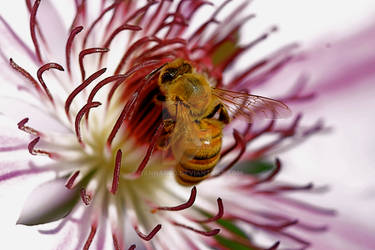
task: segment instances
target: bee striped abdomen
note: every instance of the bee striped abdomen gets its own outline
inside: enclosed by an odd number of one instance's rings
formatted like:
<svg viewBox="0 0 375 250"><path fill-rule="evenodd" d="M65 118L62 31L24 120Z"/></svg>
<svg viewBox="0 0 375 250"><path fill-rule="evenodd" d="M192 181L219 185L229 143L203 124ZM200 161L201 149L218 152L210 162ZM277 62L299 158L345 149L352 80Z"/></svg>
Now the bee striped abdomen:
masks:
<svg viewBox="0 0 375 250"><path fill-rule="evenodd" d="M220 158L220 154L222 142L222 133L221 124L216 120L210 119L204 120L201 125L201 130L200 137L202 144L198 147L193 145L189 148L186 149L176 168L176 173L177 181L181 184L187 186L196 184L203 180L207 178L213 169L217 164Z"/></svg>

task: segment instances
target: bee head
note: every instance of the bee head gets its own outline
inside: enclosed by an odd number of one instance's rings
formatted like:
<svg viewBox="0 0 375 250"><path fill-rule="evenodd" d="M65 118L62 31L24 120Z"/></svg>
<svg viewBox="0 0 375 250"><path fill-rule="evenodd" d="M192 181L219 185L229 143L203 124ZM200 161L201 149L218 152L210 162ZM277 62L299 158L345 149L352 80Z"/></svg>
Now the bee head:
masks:
<svg viewBox="0 0 375 250"><path fill-rule="evenodd" d="M180 76L187 73L192 73L193 69L191 65L187 62L182 59L177 59L165 65L161 71L159 79L159 84L162 85L166 85L171 84L173 80L174 80Z"/></svg>

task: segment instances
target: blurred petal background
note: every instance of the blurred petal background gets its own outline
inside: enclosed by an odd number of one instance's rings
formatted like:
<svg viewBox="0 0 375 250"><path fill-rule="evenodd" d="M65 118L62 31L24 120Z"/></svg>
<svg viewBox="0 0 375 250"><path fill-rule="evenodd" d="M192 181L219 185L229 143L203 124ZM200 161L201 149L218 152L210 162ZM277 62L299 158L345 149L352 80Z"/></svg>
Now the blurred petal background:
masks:
<svg viewBox="0 0 375 250"><path fill-rule="evenodd" d="M242 39L247 40L247 33L250 39L275 23L280 31L242 58L251 62L290 42L298 42L301 46L301 59L289 65L272 80L282 93L303 74L308 80L306 92L310 90L317 92L318 96L314 101L291 107L295 113L301 109L305 114L303 122L313 122L321 118L331 129L329 133L317 135L292 150L278 155L284 162L285 169L278 178L302 184L312 182L318 185L329 185L329 191L323 195L310 195L298 194L298 197L311 201L315 204L337 209L340 214L333 229L344 238L352 229L358 233L351 236L363 244L360 248L336 245L341 249L371 249L370 245L366 247L365 240L375 233L375 165L375 133L372 125L375 120L375 2L371 0L347 1L333 0L329 1L319 0L314 1L306 0L256 0L250 7L257 17L248 27ZM15 224L29 193L36 185L49 179L49 175L43 174L37 178L33 177L20 182L21 178L0 184L0 221L1 249L23 249L33 246L43 249L56 249L56 236L52 237L41 235L35 230ZM26 7L22 0L3 3L0 13L24 39L31 46ZM67 25L73 13L62 1L49 0L65 13ZM6 120L0 118L0 129L8 125ZM323 244L314 248L325 249ZM0 83L0 92L5 90ZM19 133L15 127L13 133Z"/></svg>

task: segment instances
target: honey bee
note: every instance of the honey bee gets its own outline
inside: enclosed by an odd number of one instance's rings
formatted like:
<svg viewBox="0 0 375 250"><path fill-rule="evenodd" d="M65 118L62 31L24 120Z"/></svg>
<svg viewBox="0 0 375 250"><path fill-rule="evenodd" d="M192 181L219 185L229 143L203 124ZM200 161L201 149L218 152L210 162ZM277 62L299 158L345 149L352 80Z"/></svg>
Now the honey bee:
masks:
<svg viewBox="0 0 375 250"><path fill-rule="evenodd" d="M170 148L174 157L178 162L175 171L176 180L182 185L189 186L196 184L207 178L219 161L224 127L236 116L240 116L251 124L256 113L272 119L287 116L290 112L289 108L283 103L272 99L241 92L236 92L212 87L205 76L195 71L191 63L182 59L176 59L161 68L158 81L161 94L157 99L164 103L166 117L163 119L164 129L158 143L159 148L166 150Z"/></svg>

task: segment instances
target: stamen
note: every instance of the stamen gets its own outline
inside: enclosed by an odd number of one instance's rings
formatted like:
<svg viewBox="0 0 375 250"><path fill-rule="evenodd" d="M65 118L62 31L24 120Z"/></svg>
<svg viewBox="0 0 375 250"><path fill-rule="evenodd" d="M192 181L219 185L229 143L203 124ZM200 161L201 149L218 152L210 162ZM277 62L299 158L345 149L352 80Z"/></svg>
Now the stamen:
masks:
<svg viewBox="0 0 375 250"><path fill-rule="evenodd" d="M158 8L154 11L152 16L151 16L149 20L158 20L158 18L161 14L165 14L165 11L162 11L163 6L166 1L164 0L163 0L159 3L161 4L158 4ZM150 28L153 24L153 22L149 22L144 25L145 27L145 33L149 33L148 32Z"/></svg>
<svg viewBox="0 0 375 250"><path fill-rule="evenodd" d="M156 64L156 61L151 61L144 64L139 64L135 66L128 70L125 74L115 75L108 77L99 82L93 89L90 94L88 98L88 102L92 102L93 99L96 94L101 88L110 83L114 81L119 80L119 82L122 82L131 75L141 69L145 67L144 66L152 65ZM110 101L110 97L109 96L108 101Z"/></svg>
<svg viewBox="0 0 375 250"><path fill-rule="evenodd" d="M136 99L136 95L133 95L129 101L127 102L115 123L110 134L107 139L107 147L110 148L113 140L121 126L130 109L130 107L134 104Z"/></svg>
<svg viewBox="0 0 375 250"><path fill-rule="evenodd" d="M72 27L76 25L81 14L82 19L85 24L86 14L86 0L82 0L80 5L79 3L78 5L78 1L76 0L76 13L71 25L71 29L73 29Z"/></svg>
<svg viewBox="0 0 375 250"><path fill-rule="evenodd" d="M242 188L245 187L251 187L264 183L272 181L276 175L280 172L281 168L282 167L281 162L279 158L276 158L275 163L275 169L273 169L269 175L263 179L261 179L255 182L248 185L242 186Z"/></svg>
<svg viewBox="0 0 375 250"><path fill-rule="evenodd" d="M216 19L217 16L221 11L228 3L232 1L233 0L228 0L224 2L215 10L215 11L211 16L209 20L201 25L190 37L189 40L189 42L193 42L192 41L195 37L199 37L199 36L206 28L210 23L218 23L218 21Z"/></svg>
<svg viewBox="0 0 375 250"><path fill-rule="evenodd" d="M12 58L9 59L10 65L10 66L21 74L23 75L23 77L27 78L38 92L41 93L42 93L42 91L38 83L31 75L31 74L14 62Z"/></svg>
<svg viewBox="0 0 375 250"><path fill-rule="evenodd" d="M150 48L145 50L135 61L136 62L140 62L147 58L147 55L149 55L156 52L156 51L160 49L164 49L168 46L170 45L179 44L183 46L183 47L181 48L186 47L187 43L186 40L179 38L176 38L172 39L167 39L162 41L158 44ZM154 57L158 57L162 58L165 56L171 55L171 53L169 52L167 53L160 53L152 56ZM180 48L177 48L174 50L178 49Z"/></svg>
<svg viewBox="0 0 375 250"><path fill-rule="evenodd" d="M135 230L139 237L144 240L146 241L150 241L162 227L162 226L163 225L159 224L147 235L146 235L139 231L138 227L136 226L135 225Z"/></svg>
<svg viewBox="0 0 375 250"><path fill-rule="evenodd" d="M113 32L104 44L104 47L108 48L113 40L121 31L126 30L139 31L143 29L139 26L135 25L124 24L115 29Z"/></svg>
<svg viewBox="0 0 375 250"><path fill-rule="evenodd" d="M110 83L114 81L121 81L125 80L128 76L129 75L116 75L105 78L101 81L94 87L89 96L87 101L88 103L93 102L93 100L96 94L101 88ZM85 117L87 122L89 116L89 112L87 112Z"/></svg>
<svg viewBox="0 0 375 250"><path fill-rule="evenodd" d="M183 20L178 21L175 17L171 22L164 22L160 23L160 24L157 28L152 35L155 36L163 29L167 27L169 27L169 28L165 36L166 39L170 33L172 29L173 28L177 26L183 26L188 27L188 23L184 20L183 16L180 15L180 17ZM175 14L170 14L164 18L166 19L170 16L179 15L178 13L173 13Z"/></svg>
<svg viewBox="0 0 375 250"><path fill-rule="evenodd" d="M157 129L154 136L153 136L148 148L145 156L135 173L130 174L126 176L126 178L133 179L139 178L140 177L148 162L154 150L156 143L160 136L164 127L164 125L162 122Z"/></svg>
<svg viewBox="0 0 375 250"><path fill-rule="evenodd" d="M302 114L300 112L296 117L293 122L288 129L278 131L284 136L282 137L290 137L294 135L296 130L296 129L298 126L302 118Z"/></svg>
<svg viewBox="0 0 375 250"><path fill-rule="evenodd" d="M217 200L218 207L218 211L216 215L214 217L203 220L194 220L195 222L200 223L207 223L219 220L220 219L221 219L224 213L224 207L222 201L221 197L220 199L219 197Z"/></svg>
<svg viewBox="0 0 375 250"><path fill-rule="evenodd" d="M80 85L75 89L72 92L68 97L66 100L65 105L65 112L69 120L71 119L69 114L70 106L74 98L84 89L93 81L103 74L106 70L106 68L104 68L96 72L89 77Z"/></svg>
<svg viewBox="0 0 375 250"><path fill-rule="evenodd" d="M250 134L247 136L246 137L246 141L253 141L253 140L267 132L271 132L275 124L275 120L271 120L263 129L261 129L258 131L254 133Z"/></svg>
<svg viewBox="0 0 375 250"><path fill-rule="evenodd" d="M275 242L270 248L266 249L268 250L276 250L280 244L280 241Z"/></svg>
<svg viewBox="0 0 375 250"><path fill-rule="evenodd" d="M64 71L63 67L60 65L56 63L47 63L38 69L37 74L38 79L44 90L51 102L52 103L54 104L54 101L52 96L44 81L42 77L42 75L45 71L50 69L52 68L56 69L60 71Z"/></svg>
<svg viewBox="0 0 375 250"><path fill-rule="evenodd" d="M308 77L304 74L302 74L297 80L296 82L288 92L289 94L282 98L278 98L278 100L284 102L284 103L297 102L301 102L310 100L316 97L316 92L314 92L310 91L309 93L305 94L302 93L306 86L308 81Z"/></svg>
<svg viewBox="0 0 375 250"><path fill-rule="evenodd" d="M80 123L83 116L86 113L92 108L94 108L99 106L102 104L99 102L91 102L93 103L88 103L85 105L83 107L77 114L75 121L75 130L78 141L81 145L83 147L86 145L83 143L80 131Z"/></svg>
<svg viewBox="0 0 375 250"><path fill-rule="evenodd" d="M71 50L73 41L77 34L81 32L83 30L83 26L80 26L73 28L71 31L66 44L65 54L66 58L66 64L68 73L71 74L70 58L71 54Z"/></svg>
<svg viewBox="0 0 375 250"><path fill-rule="evenodd" d="M69 178L66 184L65 185L66 188L71 189L72 189L73 185L74 185L75 181L78 176L80 172L79 170L78 170L74 172Z"/></svg>
<svg viewBox="0 0 375 250"><path fill-rule="evenodd" d="M253 73L260 69L269 63L270 60L268 59L264 59L251 66L243 72L234 78L227 86L228 89L230 89L234 88L237 84L241 82L247 77Z"/></svg>
<svg viewBox="0 0 375 250"><path fill-rule="evenodd" d="M81 188L80 191L80 193L81 199L86 206L88 206L90 203L92 199L91 195L89 193L88 195L85 188Z"/></svg>
<svg viewBox="0 0 375 250"><path fill-rule="evenodd" d="M131 45L127 51L123 56L118 64L118 65L115 71L115 74L119 74L120 72L124 67L127 61L130 57L130 55L136 51L137 51L138 48L143 48L147 45L144 45L151 42L160 42L160 39L155 37L142 37Z"/></svg>
<svg viewBox="0 0 375 250"><path fill-rule="evenodd" d="M122 153L121 149L119 149L116 154L115 165L113 176L112 185L111 191L110 192L115 195L117 191L119 183L120 170L121 166L122 157Z"/></svg>
<svg viewBox="0 0 375 250"><path fill-rule="evenodd" d="M82 47L83 48L85 48L87 43L88 37L90 35L94 28L97 24L104 16L106 13L114 8L118 5L120 1L118 0L116 0L113 4L109 6L101 12L101 13L95 20L89 28L86 33L83 40Z"/></svg>
<svg viewBox="0 0 375 250"><path fill-rule="evenodd" d="M136 247L136 245L134 244L130 246L128 250L134 250Z"/></svg>
<svg viewBox="0 0 375 250"><path fill-rule="evenodd" d="M148 0L148 2L144 7L140 8L135 12L126 20L125 20L124 24L128 23L129 22L133 19L140 15L141 13L143 17L144 16L148 10L149 10L151 6L158 3L158 1L152 0Z"/></svg>
<svg viewBox="0 0 375 250"><path fill-rule="evenodd" d="M40 63L42 63L41 55L40 53L40 49L36 35L35 29L36 23L36 16L39 5L41 0L35 0L31 13L30 20L30 31L32 40L34 45L37 58Z"/></svg>
<svg viewBox="0 0 375 250"><path fill-rule="evenodd" d="M255 86L258 86L267 82L266 80L272 78L277 72L283 68L283 66L290 62L293 58L295 56L288 55L290 56L287 56L283 59L278 62L270 68L257 75L257 76L250 80L246 81L246 85L249 90Z"/></svg>
<svg viewBox="0 0 375 250"><path fill-rule="evenodd" d="M209 177L210 178L215 178L220 176L229 170L233 167L235 163L237 163L244 153L246 149L246 144L239 132L235 129L233 131L233 135L235 139L237 145L240 145L240 151L236 157L225 167L219 172Z"/></svg>
<svg viewBox="0 0 375 250"><path fill-rule="evenodd" d="M18 128L19 129L27 133L40 137L43 134L38 131L28 126L25 126L25 125L29 120L29 118L25 118L23 119L17 124Z"/></svg>
<svg viewBox="0 0 375 250"><path fill-rule="evenodd" d="M156 66L156 65L161 63L160 60L149 60L142 63L138 64L132 68L126 73L124 75L129 73L132 72L138 71L140 69L144 69L147 67L152 66ZM117 81L112 88L109 93L107 98L108 102L110 102L114 94L117 89L123 82L124 81ZM147 82L148 79L145 78ZM139 92L141 88L137 91ZM147 84L145 82L145 84L143 86ZM152 74L152 73L153 72L149 73Z"/></svg>
<svg viewBox="0 0 375 250"><path fill-rule="evenodd" d="M227 59L220 65L221 70L223 71L241 54L247 50L251 49L252 48L261 42L267 39L270 35L271 34L277 31L279 29L275 26L273 27L271 27L271 29L253 41L243 47L240 48Z"/></svg>
<svg viewBox="0 0 375 250"><path fill-rule="evenodd" d="M35 149L36 144L39 142L40 138L41 137L37 137L28 144L28 150L31 155L45 155L52 159L57 159L58 157L59 156L55 153L53 153L43 150L39 149Z"/></svg>
<svg viewBox="0 0 375 250"><path fill-rule="evenodd" d="M11 36L19 45L32 60L37 64L37 59L34 53L25 43L15 32L12 28L1 15L0 17L0 22L4 25L6 30L8 31Z"/></svg>
<svg viewBox="0 0 375 250"><path fill-rule="evenodd" d="M112 233L113 245L115 249L116 250L121 250L119 244L117 237L114 233L113 235Z"/></svg>
<svg viewBox="0 0 375 250"><path fill-rule="evenodd" d="M302 223L299 223L297 226L302 229L307 231L314 232L323 232L329 229L328 225L310 225Z"/></svg>
<svg viewBox="0 0 375 250"><path fill-rule="evenodd" d="M332 209L329 209L306 203L304 202L289 198L285 196L284 197L274 196L273 195L273 199L278 202L281 202L290 206L300 208L298 209L303 209L317 214L324 215L332 216L336 214L336 211Z"/></svg>
<svg viewBox="0 0 375 250"><path fill-rule="evenodd" d="M83 250L89 250L89 248L92 242L97 230L97 226L96 224L92 224L90 233L86 242L83 248Z"/></svg>
<svg viewBox="0 0 375 250"><path fill-rule="evenodd" d="M213 236L217 235L220 231L220 229L215 229L207 231L202 231L191 227L186 225L175 222L171 222L176 226L181 227L192 231L205 236Z"/></svg>
<svg viewBox="0 0 375 250"><path fill-rule="evenodd" d="M91 49L86 49L81 51L79 55L79 62L80 68L82 79L83 82L85 79L85 71L83 63L83 60L86 55L96 53L104 53L109 51L109 49L107 48L89 48Z"/></svg>
<svg viewBox="0 0 375 250"><path fill-rule="evenodd" d="M110 45L115 37L122 31L127 30L138 31L143 29L140 26L124 24L114 30L110 36L104 44L104 46L102 47L109 48L110 46ZM101 63L103 58L103 55L105 54L102 54L101 53L99 62Z"/></svg>
<svg viewBox="0 0 375 250"><path fill-rule="evenodd" d="M156 210L176 211L180 211L186 209L190 207L194 204L196 198L197 190L195 186L191 189L191 194L188 201L180 205L172 207L157 207L150 212L154 213L158 211Z"/></svg>
<svg viewBox="0 0 375 250"><path fill-rule="evenodd" d="M313 183L309 183L307 184L302 186L284 185L274 187L269 190L263 190L257 191L254 193L258 193L269 194L278 193L288 191L293 191L306 190L310 190L314 187Z"/></svg>

